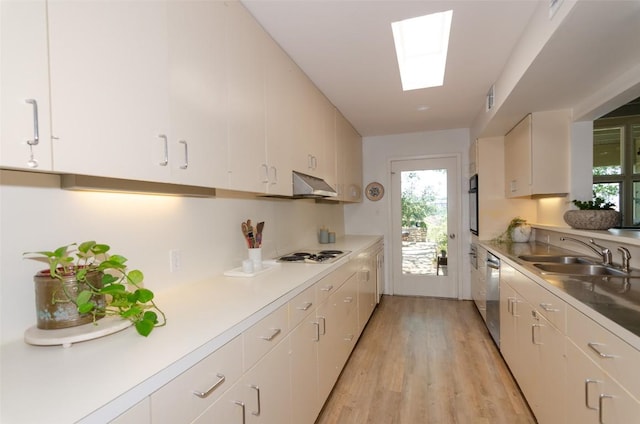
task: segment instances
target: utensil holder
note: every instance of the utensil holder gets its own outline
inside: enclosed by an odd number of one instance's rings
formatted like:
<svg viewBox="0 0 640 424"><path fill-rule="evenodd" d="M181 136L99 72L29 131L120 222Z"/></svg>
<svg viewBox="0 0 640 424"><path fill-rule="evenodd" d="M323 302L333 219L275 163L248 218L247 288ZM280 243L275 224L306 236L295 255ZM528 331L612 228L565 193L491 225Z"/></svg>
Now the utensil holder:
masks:
<svg viewBox="0 0 640 424"><path fill-rule="evenodd" d="M253 263L253 268L254 272L262 269L263 266L262 261L262 249L260 248L249 248L248 250L248 254L249 260L250 258Z"/></svg>

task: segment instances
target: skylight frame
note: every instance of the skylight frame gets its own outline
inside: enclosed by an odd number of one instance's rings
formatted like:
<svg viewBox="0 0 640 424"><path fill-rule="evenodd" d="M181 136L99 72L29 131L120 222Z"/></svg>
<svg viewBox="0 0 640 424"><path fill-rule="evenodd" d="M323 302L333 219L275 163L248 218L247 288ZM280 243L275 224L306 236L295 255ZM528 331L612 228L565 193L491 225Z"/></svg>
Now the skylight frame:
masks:
<svg viewBox="0 0 640 424"><path fill-rule="evenodd" d="M444 79L453 11L449 10L407 19L391 23L403 90L407 91L444 85Z"/></svg>

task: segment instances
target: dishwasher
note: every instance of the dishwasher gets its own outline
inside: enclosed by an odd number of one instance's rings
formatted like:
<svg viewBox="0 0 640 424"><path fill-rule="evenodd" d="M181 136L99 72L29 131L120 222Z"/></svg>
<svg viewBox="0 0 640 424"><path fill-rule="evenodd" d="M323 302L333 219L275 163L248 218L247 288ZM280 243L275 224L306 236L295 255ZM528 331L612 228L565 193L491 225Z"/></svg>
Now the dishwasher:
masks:
<svg viewBox="0 0 640 424"><path fill-rule="evenodd" d="M487 252L486 267L486 324L490 334L497 346L500 346L500 273L500 259L490 252Z"/></svg>

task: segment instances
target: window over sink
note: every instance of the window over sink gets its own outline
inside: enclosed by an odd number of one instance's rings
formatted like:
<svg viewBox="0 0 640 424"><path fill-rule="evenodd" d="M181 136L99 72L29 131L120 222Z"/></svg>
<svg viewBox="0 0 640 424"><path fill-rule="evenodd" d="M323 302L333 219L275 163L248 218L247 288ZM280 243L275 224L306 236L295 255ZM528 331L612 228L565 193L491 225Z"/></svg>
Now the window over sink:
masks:
<svg viewBox="0 0 640 424"><path fill-rule="evenodd" d="M593 187L594 195L605 199L605 201L614 203L623 216L623 226L640 228L640 98L638 98L594 121L593 142Z"/></svg>

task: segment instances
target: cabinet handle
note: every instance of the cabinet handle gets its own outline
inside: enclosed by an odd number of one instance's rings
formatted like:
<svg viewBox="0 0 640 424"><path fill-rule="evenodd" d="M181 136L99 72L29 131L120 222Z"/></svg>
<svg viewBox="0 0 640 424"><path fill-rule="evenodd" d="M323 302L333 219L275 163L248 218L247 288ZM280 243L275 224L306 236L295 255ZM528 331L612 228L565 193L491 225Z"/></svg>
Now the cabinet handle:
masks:
<svg viewBox="0 0 640 424"><path fill-rule="evenodd" d="M316 332L316 336L314 340L312 341L319 342L320 338L320 326L319 322L314 322L312 323L315 327Z"/></svg>
<svg viewBox="0 0 640 424"><path fill-rule="evenodd" d="M317 158L316 156L312 156L312 162L314 171L317 167Z"/></svg>
<svg viewBox="0 0 640 424"><path fill-rule="evenodd" d="M262 180L262 183L269 183L269 174L268 165L264 163L261 166L261 167L264 171L264 176Z"/></svg>
<svg viewBox="0 0 640 424"><path fill-rule="evenodd" d="M256 416L260 416L261 410L261 399L260 390L259 386L255 385L251 385L250 388L254 389L256 391L257 399L257 411L252 411L252 415Z"/></svg>
<svg viewBox="0 0 640 424"><path fill-rule="evenodd" d="M168 162L169 162L168 151L168 139L166 135L162 134L157 136L163 141L163 145L164 149L163 160L158 164L161 166L167 166Z"/></svg>
<svg viewBox="0 0 640 424"><path fill-rule="evenodd" d="M184 161L183 165L180 166L180 169L187 169L189 164L188 153L188 145L186 141L182 140L178 142L184 145Z"/></svg>
<svg viewBox="0 0 640 424"><path fill-rule="evenodd" d="M589 401L589 385L592 384L597 384L600 382L597 380L589 379L585 379L585 405L588 409L597 410L599 408L590 406Z"/></svg>
<svg viewBox="0 0 640 424"><path fill-rule="evenodd" d="M322 325L322 330L320 331L320 335L325 335L326 333L326 318L322 316L319 316L318 318L320 322L321 319Z"/></svg>
<svg viewBox="0 0 640 424"><path fill-rule="evenodd" d="M600 394L599 399L599 423L601 424L605 424L603 420L604 416L604 399L613 399L614 397L615 396L604 394Z"/></svg>
<svg viewBox="0 0 640 424"><path fill-rule="evenodd" d="M547 312L558 312L561 310L554 308L552 308L552 304L548 303L539 303L540 307Z"/></svg>
<svg viewBox="0 0 640 424"><path fill-rule="evenodd" d="M39 145L39 127L38 110L37 101L34 99L26 99L25 102L32 105L33 109L33 122L34 126L33 133L33 140L27 140L27 144L31 146Z"/></svg>
<svg viewBox="0 0 640 424"><path fill-rule="evenodd" d="M606 359L614 358L617 356L613 355L604 353L597 348L597 346L604 346L603 344L594 342L588 342L588 347L592 350L600 357Z"/></svg>
<svg viewBox="0 0 640 424"><path fill-rule="evenodd" d="M332 290L333 289L333 285L328 285L330 286L326 286L320 289L322 291L327 291L327 292Z"/></svg>
<svg viewBox="0 0 640 424"><path fill-rule="evenodd" d="M507 311L508 313L513 315L512 308L512 304L513 298L509 297L507 299Z"/></svg>
<svg viewBox="0 0 640 424"><path fill-rule="evenodd" d="M543 326L540 324L532 324L531 333L532 344L537 345L543 345L544 343L537 342L535 336L535 328L539 328Z"/></svg>
<svg viewBox="0 0 640 424"><path fill-rule="evenodd" d="M352 303L353 299L353 297L349 296L345 298L343 302L346 303Z"/></svg>
<svg viewBox="0 0 640 424"><path fill-rule="evenodd" d="M260 336L260 339L267 341L272 341L277 335L281 333L281 329L279 328L274 328L276 329L272 329L272 333L270 335L266 336Z"/></svg>
<svg viewBox="0 0 640 424"><path fill-rule="evenodd" d="M300 306L296 307L297 310L306 311L313 305L312 302L306 302L302 305L304 306Z"/></svg>
<svg viewBox="0 0 640 424"><path fill-rule="evenodd" d="M226 378L225 375L218 373L216 375L218 379L211 387L204 392L196 391L193 392L193 394L202 399L206 398L216 389L225 382Z"/></svg>
<svg viewBox="0 0 640 424"><path fill-rule="evenodd" d="M241 407L242 413L242 424L246 424L245 410L245 406L244 402L238 401L234 401L235 404Z"/></svg>
<svg viewBox="0 0 640 424"><path fill-rule="evenodd" d="M349 334L343 339L346 341L352 341L355 336L353 334Z"/></svg>

